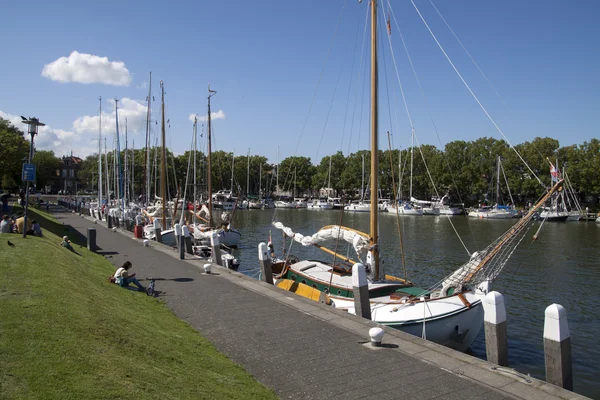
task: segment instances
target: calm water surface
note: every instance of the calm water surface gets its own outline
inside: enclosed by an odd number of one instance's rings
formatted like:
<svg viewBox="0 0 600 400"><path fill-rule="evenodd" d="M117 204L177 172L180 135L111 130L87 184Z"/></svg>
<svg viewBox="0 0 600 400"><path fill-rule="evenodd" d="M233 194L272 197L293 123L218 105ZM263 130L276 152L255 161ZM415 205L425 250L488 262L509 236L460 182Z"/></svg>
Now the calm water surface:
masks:
<svg viewBox="0 0 600 400"><path fill-rule="evenodd" d="M566 307L572 343L574 391L593 398L600 398L600 348L597 343L600 332L599 307L600 289L597 280L600 269L598 262L600 254L600 224L589 222L545 223L537 241L530 240L539 225L537 221L507 264L500 276L492 285L492 289L502 293L506 302L509 343L509 365L521 372L544 380L543 329L545 308L554 302ZM460 216L450 217L465 246L460 242L447 218L443 216L401 217L405 256L408 278L420 286L427 286L435 283L469 259L465 247L471 252L484 248L514 224L516 220L479 220ZM242 240L236 254L241 263L240 271L257 278L258 267L257 248L259 242L268 240L270 231L277 253L281 254L283 242L281 232L270 225L274 217L300 234L311 235L325 225L340 223L340 211L298 210L245 210L235 213L235 225L242 233ZM380 233L383 262L387 272L403 277L399 237L397 232L395 215L380 214ZM344 213L342 224L367 232L369 225L369 213ZM313 257L327 261L331 257L313 247L305 248L295 242L290 253L303 258ZM485 359L485 345L483 330L470 350L474 356ZM347 252L345 244L340 253Z"/></svg>

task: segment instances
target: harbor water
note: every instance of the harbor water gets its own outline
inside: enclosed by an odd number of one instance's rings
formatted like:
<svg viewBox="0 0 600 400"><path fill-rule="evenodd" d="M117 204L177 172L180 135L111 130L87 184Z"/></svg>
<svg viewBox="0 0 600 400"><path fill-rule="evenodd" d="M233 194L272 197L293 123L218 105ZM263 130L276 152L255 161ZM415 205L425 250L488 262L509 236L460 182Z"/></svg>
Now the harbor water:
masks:
<svg viewBox="0 0 600 400"><path fill-rule="evenodd" d="M509 343L509 366L524 374L544 380L543 328L545 307L556 302L566 307L572 343L574 391L592 398L600 398L600 375L598 338L600 334L600 302L600 287L596 281L600 271L600 225L593 222L577 222L545 223L536 241L532 239L541 222L535 222L492 286L492 290L498 291L504 295L506 305ZM468 260L469 253L483 249L511 227L517 220L481 220L460 216L403 216L398 220L395 215L381 213L380 218L380 232L381 254L386 273L404 277L398 229L400 223L407 278L422 287L434 284ZM242 233L240 248L233 254L241 261L240 272L258 278L257 246L261 242L267 242L271 235L277 254L281 256L283 245L295 256L331 261L333 257L313 247L303 247L297 243L290 244L289 238L284 241L281 232L272 226L272 221L276 220L304 235L311 235L325 225L340 224L368 232L369 213L343 213L339 211L281 209L277 210L245 210L236 212L234 224ZM469 351L474 356L485 359L485 345L483 330ZM337 251L354 258L352 251L344 243Z"/></svg>

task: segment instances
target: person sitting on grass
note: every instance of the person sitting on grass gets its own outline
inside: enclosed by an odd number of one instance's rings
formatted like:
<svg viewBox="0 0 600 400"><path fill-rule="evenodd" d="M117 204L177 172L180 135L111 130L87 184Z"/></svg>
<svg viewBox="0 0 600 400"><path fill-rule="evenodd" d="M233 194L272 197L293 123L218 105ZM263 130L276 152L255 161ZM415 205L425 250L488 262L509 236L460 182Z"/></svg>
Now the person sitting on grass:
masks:
<svg viewBox="0 0 600 400"><path fill-rule="evenodd" d="M73 250L73 248L69 239L68 236L63 236L63 241L61 242L61 246L66 248L70 250Z"/></svg>
<svg viewBox="0 0 600 400"><path fill-rule="evenodd" d="M43 236L40 224L35 220L33 220L32 223L32 227L33 235L36 236L42 237Z"/></svg>
<svg viewBox="0 0 600 400"><path fill-rule="evenodd" d="M11 233L12 231L12 222L10 219L8 214L5 214L2 219L2 221L0 224L0 232L3 233Z"/></svg>
<svg viewBox="0 0 600 400"><path fill-rule="evenodd" d="M128 287L131 282L136 285L139 291L145 291L145 289L139 282L135 276L135 273L131 274L128 273L128 270L132 267L132 263L130 261L126 261L114 274L115 283L119 284L122 287Z"/></svg>

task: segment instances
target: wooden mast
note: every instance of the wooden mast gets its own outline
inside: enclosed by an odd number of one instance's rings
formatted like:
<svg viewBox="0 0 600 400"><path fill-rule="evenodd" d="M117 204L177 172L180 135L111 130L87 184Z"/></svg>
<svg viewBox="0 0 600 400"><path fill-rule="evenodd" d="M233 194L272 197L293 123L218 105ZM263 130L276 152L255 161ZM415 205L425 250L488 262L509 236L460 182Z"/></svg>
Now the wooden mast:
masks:
<svg viewBox="0 0 600 400"><path fill-rule="evenodd" d="M166 176L166 145L165 122L165 117L164 94L164 84L162 80L160 81L161 93L161 109L162 113L161 128L161 138L162 142L161 157L161 186L162 208L162 230L167 230L166 219Z"/></svg>
<svg viewBox="0 0 600 400"><path fill-rule="evenodd" d="M372 263L371 268L373 268L375 281L380 280L379 273L378 234L378 172L379 168L378 155L378 82L377 59L377 7L376 0L371 0L371 84L371 180L370 213L370 242L372 254Z"/></svg>
<svg viewBox="0 0 600 400"><path fill-rule="evenodd" d="M208 221L209 227L213 227L213 220L212 216L213 212L212 199L212 186L211 153L211 115L210 100L213 95L216 94L216 91L210 89L210 84L208 87L209 96L208 94L208 115L207 119L208 125L208 138L207 161L207 171L208 201L209 214Z"/></svg>

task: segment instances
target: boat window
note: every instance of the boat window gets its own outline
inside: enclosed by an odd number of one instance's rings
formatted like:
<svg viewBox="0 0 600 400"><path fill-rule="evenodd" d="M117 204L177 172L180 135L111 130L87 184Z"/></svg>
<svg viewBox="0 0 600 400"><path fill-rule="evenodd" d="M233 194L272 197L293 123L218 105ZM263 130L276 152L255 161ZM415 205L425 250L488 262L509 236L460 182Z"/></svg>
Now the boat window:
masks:
<svg viewBox="0 0 600 400"><path fill-rule="evenodd" d="M303 279L301 282L301 283L306 284L307 282L307 281Z"/></svg>
<svg viewBox="0 0 600 400"><path fill-rule="evenodd" d="M337 294L340 295L342 294L342 291L338 289Z"/></svg>
<svg viewBox="0 0 600 400"><path fill-rule="evenodd" d="M296 275L291 275L290 279L294 281L296 281L296 277L297 279Z"/></svg>
<svg viewBox="0 0 600 400"><path fill-rule="evenodd" d="M317 284L313 284L312 286L313 288L317 288Z"/></svg>

